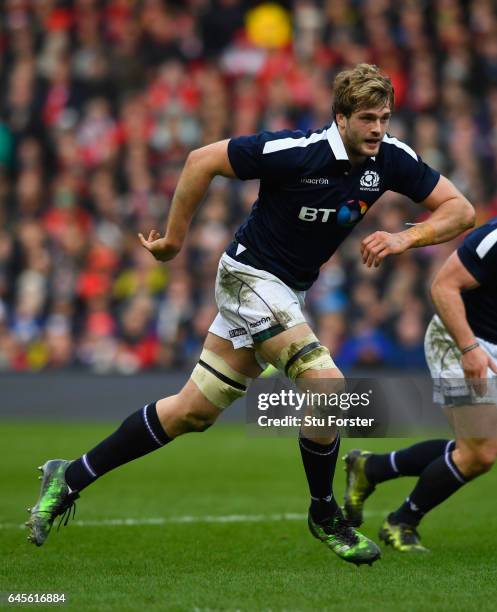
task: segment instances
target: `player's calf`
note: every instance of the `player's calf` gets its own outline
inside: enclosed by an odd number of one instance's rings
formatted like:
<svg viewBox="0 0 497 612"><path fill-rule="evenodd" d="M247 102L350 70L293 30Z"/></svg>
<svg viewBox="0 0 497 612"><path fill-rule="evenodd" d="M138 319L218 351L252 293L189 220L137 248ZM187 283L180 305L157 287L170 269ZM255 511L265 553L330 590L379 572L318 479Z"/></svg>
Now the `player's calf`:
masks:
<svg viewBox="0 0 497 612"><path fill-rule="evenodd" d="M203 432L213 425L217 419L217 415L208 415L200 413L193 409L194 410L189 410L182 415L182 422L184 433L191 432Z"/></svg>
<svg viewBox="0 0 497 612"><path fill-rule="evenodd" d="M157 414L162 428L167 431L171 438L176 438L184 434L194 432L203 432L215 423L222 411L218 408L210 403L202 394L195 384L190 379L182 390L178 395L161 399L157 403Z"/></svg>

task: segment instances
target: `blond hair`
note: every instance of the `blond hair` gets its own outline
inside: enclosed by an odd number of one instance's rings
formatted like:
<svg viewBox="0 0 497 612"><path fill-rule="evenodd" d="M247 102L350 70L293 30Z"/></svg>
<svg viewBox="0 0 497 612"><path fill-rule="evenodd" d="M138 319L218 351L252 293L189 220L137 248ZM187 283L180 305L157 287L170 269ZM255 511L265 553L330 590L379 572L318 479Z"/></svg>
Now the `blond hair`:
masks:
<svg viewBox="0 0 497 612"><path fill-rule="evenodd" d="M393 111L394 99L394 90L390 78L381 74L377 66L364 63L356 65L353 69L342 71L336 75L334 83L334 92L333 115L340 113L348 117L356 110L368 108L376 108L382 105L389 105Z"/></svg>

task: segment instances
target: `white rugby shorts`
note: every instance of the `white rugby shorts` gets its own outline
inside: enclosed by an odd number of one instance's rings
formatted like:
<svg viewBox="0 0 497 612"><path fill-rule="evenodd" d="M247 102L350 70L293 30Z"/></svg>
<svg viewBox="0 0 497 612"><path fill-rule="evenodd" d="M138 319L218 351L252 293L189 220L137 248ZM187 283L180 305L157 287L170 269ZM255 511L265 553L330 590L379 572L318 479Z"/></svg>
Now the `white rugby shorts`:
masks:
<svg viewBox="0 0 497 612"><path fill-rule="evenodd" d="M489 369L487 373L488 378L495 379L487 388L487 395L479 396L466 383L461 365L461 353L456 344L439 317L435 315L428 326L424 343L425 355L433 381L433 402L447 406L463 404L492 404L497 403L496 389L497 385L496 375ZM476 338L480 345L493 359L497 361L497 345L480 338Z"/></svg>
<svg viewBox="0 0 497 612"><path fill-rule="evenodd" d="M277 277L270 273L239 262L224 253L219 262L215 288L215 296L219 312L209 329L211 333L231 341L235 349L252 346L298 324L307 322L303 313L305 292L293 290Z"/></svg>

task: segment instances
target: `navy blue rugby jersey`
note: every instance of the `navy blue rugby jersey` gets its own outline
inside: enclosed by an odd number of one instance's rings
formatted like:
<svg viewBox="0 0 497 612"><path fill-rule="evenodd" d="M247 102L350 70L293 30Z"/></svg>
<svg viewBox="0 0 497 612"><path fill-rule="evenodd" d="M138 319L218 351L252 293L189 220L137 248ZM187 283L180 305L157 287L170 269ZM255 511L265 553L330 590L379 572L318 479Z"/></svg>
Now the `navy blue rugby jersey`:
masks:
<svg viewBox="0 0 497 612"><path fill-rule="evenodd" d="M477 288L462 292L468 323L476 336L497 345L497 216L485 223L466 236L462 244L458 249L458 256L465 267L480 284Z"/></svg>
<svg viewBox="0 0 497 612"><path fill-rule="evenodd" d="M351 166L337 126L333 124L320 130L306 132L286 130L232 138L228 145L228 155L235 173L241 180L260 179L259 194L248 218L236 232L235 241L227 250L228 254L242 262L272 273L296 290L307 290L317 278L320 266L329 259L373 204L385 191L390 190L403 194L418 202L426 198L437 184L440 175L424 163L410 147L395 138L385 135L377 156L369 158L359 167Z"/></svg>

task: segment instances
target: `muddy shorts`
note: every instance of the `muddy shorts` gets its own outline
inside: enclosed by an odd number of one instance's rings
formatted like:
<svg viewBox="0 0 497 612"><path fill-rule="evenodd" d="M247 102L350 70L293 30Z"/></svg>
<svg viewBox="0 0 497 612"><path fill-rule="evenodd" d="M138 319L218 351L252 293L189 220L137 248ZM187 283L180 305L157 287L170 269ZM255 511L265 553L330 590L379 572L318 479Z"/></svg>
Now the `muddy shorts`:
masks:
<svg viewBox="0 0 497 612"><path fill-rule="evenodd" d="M239 262L224 253L220 260L216 279L215 296L219 312L209 329L211 333L231 341L234 348L251 347L298 324L306 322L303 312L305 293L293 290L277 277L270 273Z"/></svg>

